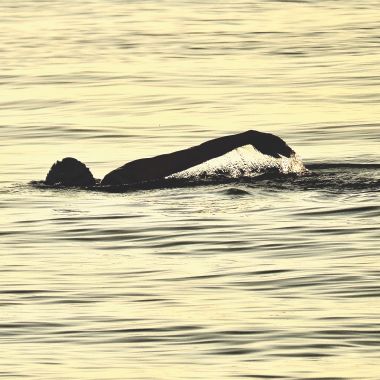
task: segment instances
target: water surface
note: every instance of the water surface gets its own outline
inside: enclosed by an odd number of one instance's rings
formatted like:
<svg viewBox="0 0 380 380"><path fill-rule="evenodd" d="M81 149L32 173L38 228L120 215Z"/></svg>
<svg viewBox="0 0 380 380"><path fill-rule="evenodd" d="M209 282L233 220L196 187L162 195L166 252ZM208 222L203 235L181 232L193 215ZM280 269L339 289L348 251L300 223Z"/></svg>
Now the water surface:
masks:
<svg viewBox="0 0 380 380"><path fill-rule="evenodd" d="M380 210L379 97L380 68L378 1L255 1L213 2L161 0L133 1L110 0L62 1L3 0L0 4L1 23L0 40L0 132L1 275L0 280L0 377L18 379L269 379L379 379L380 322L379 317L380 274L378 260ZM178 180L118 191L40 188L29 183L43 179L54 160L73 155L87 164L97 178L130 160L184 148L212 138L250 129L274 133L284 138L303 159L310 172L299 175L265 172L257 177L202 181Z"/></svg>

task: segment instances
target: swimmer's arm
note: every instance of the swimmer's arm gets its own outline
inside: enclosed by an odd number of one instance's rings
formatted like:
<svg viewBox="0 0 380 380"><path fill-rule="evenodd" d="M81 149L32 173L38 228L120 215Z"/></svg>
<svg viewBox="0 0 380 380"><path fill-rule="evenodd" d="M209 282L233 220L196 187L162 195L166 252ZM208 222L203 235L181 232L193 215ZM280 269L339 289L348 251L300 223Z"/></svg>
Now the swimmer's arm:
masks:
<svg viewBox="0 0 380 380"><path fill-rule="evenodd" d="M160 155L155 157L137 160L131 162L107 174L102 181L102 184L122 184L153 180L166 177L175 173L185 170L209 160L223 155L239 147L251 144L258 150L264 154L276 157L285 156L290 157L294 152L283 140L274 135L251 130L239 134L223 137L211 140L197 146L167 154Z"/></svg>

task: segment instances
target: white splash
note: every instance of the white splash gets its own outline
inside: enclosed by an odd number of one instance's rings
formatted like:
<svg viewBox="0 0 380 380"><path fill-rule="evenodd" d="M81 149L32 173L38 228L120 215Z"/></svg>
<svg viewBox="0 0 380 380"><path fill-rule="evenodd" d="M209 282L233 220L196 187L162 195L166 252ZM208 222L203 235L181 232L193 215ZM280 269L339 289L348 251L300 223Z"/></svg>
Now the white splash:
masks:
<svg viewBox="0 0 380 380"><path fill-rule="evenodd" d="M249 177L254 177L260 174L271 171L275 171L282 174L301 174L307 171L300 157L296 156L289 158L286 157L276 158L262 154L250 145L246 145L238 148L222 156L210 160L186 170L169 176L168 178L203 178L226 177L230 178Z"/></svg>

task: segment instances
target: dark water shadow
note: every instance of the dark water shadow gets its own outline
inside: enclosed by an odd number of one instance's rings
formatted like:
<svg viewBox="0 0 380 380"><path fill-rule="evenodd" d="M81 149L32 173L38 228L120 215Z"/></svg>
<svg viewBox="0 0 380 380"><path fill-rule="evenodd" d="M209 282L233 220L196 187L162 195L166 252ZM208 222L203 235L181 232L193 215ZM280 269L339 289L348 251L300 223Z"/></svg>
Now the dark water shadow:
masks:
<svg viewBox="0 0 380 380"><path fill-rule="evenodd" d="M190 188L204 186L227 185L232 185L227 189L221 189L226 195L239 196L250 195L249 188L268 189L282 191L324 191L340 193L356 191L375 192L380 190L380 164L321 163L316 163L307 166L308 171L300 174L287 174L281 173L277 170L272 170L262 173L258 173L254 176L235 178L228 177L222 174L205 177L179 178L167 178L154 181L133 184L123 185L101 186L99 180L97 185L86 187L73 187L69 188L81 191L91 191L109 193L125 193L143 190L169 189L176 188ZM47 185L42 181L33 181L29 184L35 188L42 190L56 190L69 189L65 186L55 185ZM245 190L235 186L239 185L244 185Z"/></svg>

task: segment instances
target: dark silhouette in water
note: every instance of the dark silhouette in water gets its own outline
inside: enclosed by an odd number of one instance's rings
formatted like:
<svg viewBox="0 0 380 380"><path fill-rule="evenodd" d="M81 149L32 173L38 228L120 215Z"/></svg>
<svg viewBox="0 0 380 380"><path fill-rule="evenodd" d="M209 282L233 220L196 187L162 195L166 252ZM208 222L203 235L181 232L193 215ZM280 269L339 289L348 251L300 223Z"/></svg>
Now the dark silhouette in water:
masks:
<svg viewBox="0 0 380 380"><path fill-rule="evenodd" d="M105 176L101 182L101 185L118 185L131 184L160 179L193 167L209 160L223 155L235 149L245 145L251 145L263 154L278 158L282 156L289 157L296 153L279 137L271 134L250 130L245 132L210 140L202 144L186 149L167 154L160 155L155 157L135 160L128 163L112 171ZM57 162L51 167L44 184L50 185L79 186L94 186L96 182L89 169L82 163L74 158L69 157Z"/></svg>
<svg viewBox="0 0 380 380"><path fill-rule="evenodd" d="M96 181L93 176L89 169L81 162L74 158L66 157L62 161L58 161L53 165L49 171L45 180L45 184L52 185L59 184L67 186L92 186L96 184Z"/></svg>

